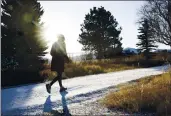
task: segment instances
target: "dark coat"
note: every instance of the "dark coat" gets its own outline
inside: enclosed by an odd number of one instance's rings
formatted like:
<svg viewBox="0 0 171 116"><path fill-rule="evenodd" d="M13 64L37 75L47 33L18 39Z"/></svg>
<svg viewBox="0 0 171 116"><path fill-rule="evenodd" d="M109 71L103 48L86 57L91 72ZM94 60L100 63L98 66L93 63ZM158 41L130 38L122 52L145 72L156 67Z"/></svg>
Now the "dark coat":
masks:
<svg viewBox="0 0 171 116"><path fill-rule="evenodd" d="M65 55L61 49L57 42L56 42L52 45L51 52L50 53L52 57L51 66L51 71L64 72L64 64L65 62L64 58L65 60ZM64 45L64 48L66 51L65 47Z"/></svg>

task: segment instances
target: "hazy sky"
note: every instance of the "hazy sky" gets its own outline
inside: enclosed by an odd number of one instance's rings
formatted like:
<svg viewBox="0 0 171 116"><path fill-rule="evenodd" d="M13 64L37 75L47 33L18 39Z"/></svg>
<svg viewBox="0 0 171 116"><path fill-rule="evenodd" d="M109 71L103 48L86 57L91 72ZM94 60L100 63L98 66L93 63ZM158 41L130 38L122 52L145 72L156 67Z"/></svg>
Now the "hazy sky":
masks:
<svg viewBox="0 0 171 116"><path fill-rule="evenodd" d="M138 30L137 32L138 26L136 23L137 18L138 18L137 14L137 10L143 5L144 1L40 1L41 4L45 12L44 13L42 17L42 21L45 23L45 31L44 29L45 38L50 41L49 45L53 44L51 43L55 41L56 41L56 35L60 33L65 35L66 40L67 52L70 53L77 53L81 52L82 45L77 42L78 37L81 31L80 30L80 24L83 23L84 18L87 13L89 12L90 8L103 6L106 10L109 10L116 19L121 27L123 28L121 35L123 38L122 42L124 48L128 47L132 47L136 48L136 43L138 42L137 38ZM168 48L170 47L164 45L160 45L159 48Z"/></svg>

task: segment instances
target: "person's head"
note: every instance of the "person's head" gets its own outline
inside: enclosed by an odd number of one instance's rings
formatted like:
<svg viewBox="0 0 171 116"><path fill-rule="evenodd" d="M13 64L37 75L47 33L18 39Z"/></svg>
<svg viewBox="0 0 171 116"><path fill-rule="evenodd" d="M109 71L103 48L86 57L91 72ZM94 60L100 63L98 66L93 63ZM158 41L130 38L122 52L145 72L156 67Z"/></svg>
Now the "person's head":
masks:
<svg viewBox="0 0 171 116"><path fill-rule="evenodd" d="M64 42L65 40L65 39L64 35L60 34L58 34L57 37L57 41L60 42Z"/></svg>

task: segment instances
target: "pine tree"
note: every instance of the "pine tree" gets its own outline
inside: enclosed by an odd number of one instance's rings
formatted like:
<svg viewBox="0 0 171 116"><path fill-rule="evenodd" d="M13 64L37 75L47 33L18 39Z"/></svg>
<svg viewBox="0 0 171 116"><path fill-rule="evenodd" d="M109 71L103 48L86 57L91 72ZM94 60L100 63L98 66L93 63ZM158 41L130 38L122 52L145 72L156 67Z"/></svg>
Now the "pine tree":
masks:
<svg viewBox="0 0 171 116"><path fill-rule="evenodd" d="M143 52L144 52L146 59L147 61L149 58L149 52L157 47L157 45L155 45L154 38L152 37L152 33L150 27L148 23L148 20L147 19L143 19L143 22L142 20L141 25L143 26L139 27L138 31L139 30L140 35L137 36L139 40L140 41L136 44L140 51Z"/></svg>
<svg viewBox="0 0 171 116"><path fill-rule="evenodd" d="M28 70L36 70L38 71L41 65L41 61L40 57L45 55L47 53L43 52L47 49L46 40L42 37L41 32L41 27L44 25L40 23L40 19L44 12L40 4L37 0L2 0L1 6L2 6L1 16L2 20L1 24L2 34L1 33L2 49L1 53L2 59L2 70L13 70L17 69Z"/></svg>
<svg viewBox="0 0 171 116"><path fill-rule="evenodd" d="M123 39L119 37L119 36L121 32L121 28L118 28L118 23L114 17L110 12L105 10L104 7L100 7L100 8L93 7L93 9L90 9L90 13L89 13L85 15L85 19L83 24L81 24L81 34L78 36L80 37L78 41L83 45L83 50L86 51L94 52L95 53L97 58L102 59L100 58L104 58L105 54L109 52L109 51L111 48L114 52L116 49L120 51L117 52L121 52L122 50L122 45L121 40Z"/></svg>

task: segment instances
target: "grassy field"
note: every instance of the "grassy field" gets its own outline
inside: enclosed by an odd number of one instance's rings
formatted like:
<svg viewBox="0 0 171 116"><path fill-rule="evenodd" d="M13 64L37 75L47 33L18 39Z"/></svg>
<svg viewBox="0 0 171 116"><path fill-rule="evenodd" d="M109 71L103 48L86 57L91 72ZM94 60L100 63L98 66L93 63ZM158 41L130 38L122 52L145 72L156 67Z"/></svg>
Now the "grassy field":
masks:
<svg viewBox="0 0 171 116"><path fill-rule="evenodd" d="M158 66L163 64L166 62L166 58L162 56L164 55L153 56L153 58L147 62L142 55L136 55L132 56L122 56L111 59L96 60L92 60L79 62L74 62L65 65L65 73L63 73L67 76L63 76L64 80L66 78L70 78L80 76L90 75L95 74L112 72L124 70L139 68L147 67ZM48 64L44 64L43 69L40 73L41 77L49 80L53 79L56 75L56 73L55 72L51 72L50 67L52 67Z"/></svg>
<svg viewBox="0 0 171 116"><path fill-rule="evenodd" d="M123 70L129 69L133 69L136 67L134 66L129 66L125 64L120 64L112 63L112 60L105 60L101 61L92 61L82 62L78 62L67 64L65 66L65 74L68 78L72 78L73 77L89 75L93 74L97 74L111 72ZM50 65L46 65L44 70L40 72L40 75L45 78L51 79L55 77L56 75L56 73L55 72L51 72L50 69ZM63 77L66 78L65 76Z"/></svg>
<svg viewBox="0 0 171 116"><path fill-rule="evenodd" d="M138 112L154 112L158 114L156 115L162 116L166 116L171 115L171 70L169 72L161 75L148 77L146 78L140 79L136 81L134 81L134 84L120 85L118 86L119 90L119 91L110 93L102 99L101 103L107 107L113 109L111 108L121 109L127 111L131 113Z"/></svg>

